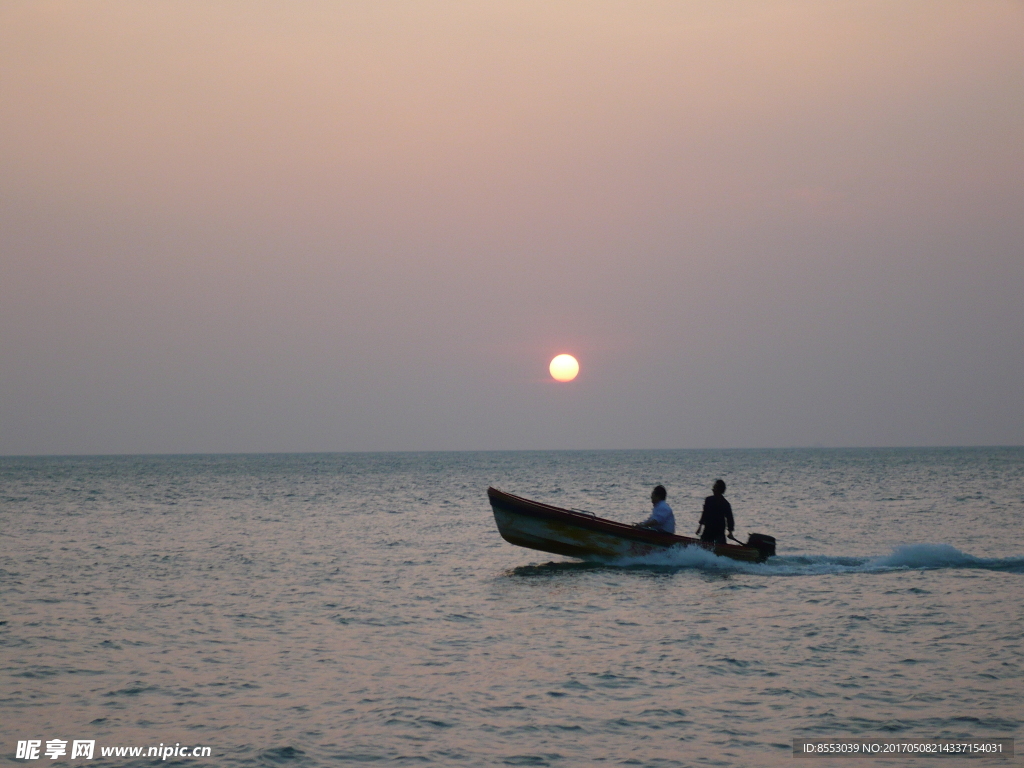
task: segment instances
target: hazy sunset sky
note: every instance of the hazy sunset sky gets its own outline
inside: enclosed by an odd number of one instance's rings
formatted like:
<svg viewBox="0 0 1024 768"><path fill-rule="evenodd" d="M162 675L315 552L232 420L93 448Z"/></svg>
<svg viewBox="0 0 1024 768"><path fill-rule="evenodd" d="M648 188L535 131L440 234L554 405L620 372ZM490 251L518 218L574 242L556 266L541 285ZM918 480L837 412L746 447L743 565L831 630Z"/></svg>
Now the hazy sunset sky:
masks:
<svg viewBox="0 0 1024 768"><path fill-rule="evenodd" d="M489 2L6 2L0 3L0 454L1024 444L1024 2L686 2ZM580 375L568 385L551 380L547 363L561 351L580 359Z"/></svg>

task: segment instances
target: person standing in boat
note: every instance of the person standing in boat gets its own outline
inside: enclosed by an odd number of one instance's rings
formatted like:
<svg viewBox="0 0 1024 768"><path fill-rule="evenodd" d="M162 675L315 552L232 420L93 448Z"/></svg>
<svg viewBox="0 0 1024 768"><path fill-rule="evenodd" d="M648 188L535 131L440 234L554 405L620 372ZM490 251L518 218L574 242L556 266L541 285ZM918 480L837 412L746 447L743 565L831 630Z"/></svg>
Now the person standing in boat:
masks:
<svg viewBox="0 0 1024 768"><path fill-rule="evenodd" d="M724 545L726 544L726 527L731 537L734 530L734 520L730 503L723 497L727 487L723 480L717 479L713 486L713 495L706 497L703 508L703 512L696 532L700 537L702 542Z"/></svg>
<svg viewBox="0 0 1024 768"><path fill-rule="evenodd" d="M663 485L658 485L652 490L651 499L653 507L650 516L643 522L636 524L636 527L645 528L675 534L675 520L673 511L666 501L667 491Z"/></svg>

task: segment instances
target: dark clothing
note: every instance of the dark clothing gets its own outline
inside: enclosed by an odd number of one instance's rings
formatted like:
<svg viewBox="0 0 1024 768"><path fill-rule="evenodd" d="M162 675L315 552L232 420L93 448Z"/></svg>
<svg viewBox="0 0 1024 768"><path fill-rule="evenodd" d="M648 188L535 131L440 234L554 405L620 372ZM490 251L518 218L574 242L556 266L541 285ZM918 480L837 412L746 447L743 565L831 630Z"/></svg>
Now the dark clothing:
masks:
<svg viewBox="0 0 1024 768"><path fill-rule="evenodd" d="M726 541L725 532L727 528L731 534L734 528L734 521L730 503L722 496L713 495L705 498L702 516L698 524L705 526L700 541L724 545Z"/></svg>

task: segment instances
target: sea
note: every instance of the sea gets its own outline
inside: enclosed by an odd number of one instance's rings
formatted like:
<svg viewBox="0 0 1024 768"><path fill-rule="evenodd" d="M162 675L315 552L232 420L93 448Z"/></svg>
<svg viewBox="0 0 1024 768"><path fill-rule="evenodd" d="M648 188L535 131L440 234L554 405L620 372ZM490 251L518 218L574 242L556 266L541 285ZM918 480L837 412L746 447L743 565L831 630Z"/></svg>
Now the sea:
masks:
<svg viewBox="0 0 1024 768"><path fill-rule="evenodd" d="M794 739L1020 739L1024 720L1024 448L587 451L54 457L0 457L0 764L150 766L792 766ZM754 531L777 537L779 554L764 564L739 563L687 548L644 558L586 562L509 545L496 532L487 486L628 523L647 516L651 487L664 483L681 533L692 533L714 479L724 478L741 538ZM936 760L905 756L898 759L827 757L810 759L815 766L928 765ZM944 765L1024 765L1022 743L1013 757L940 758Z"/></svg>

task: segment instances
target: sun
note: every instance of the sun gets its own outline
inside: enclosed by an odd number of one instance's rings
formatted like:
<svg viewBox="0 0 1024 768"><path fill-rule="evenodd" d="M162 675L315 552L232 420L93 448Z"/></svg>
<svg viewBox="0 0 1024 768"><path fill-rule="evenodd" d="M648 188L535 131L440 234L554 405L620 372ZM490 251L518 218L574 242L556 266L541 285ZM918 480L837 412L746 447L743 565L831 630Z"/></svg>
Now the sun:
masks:
<svg viewBox="0 0 1024 768"><path fill-rule="evenodd" d="M550 374L556 380L560 382L569 382L577 377L579 370L579 363L572 355L566 354L559 354L551 360L549 367Z"/></svg>

